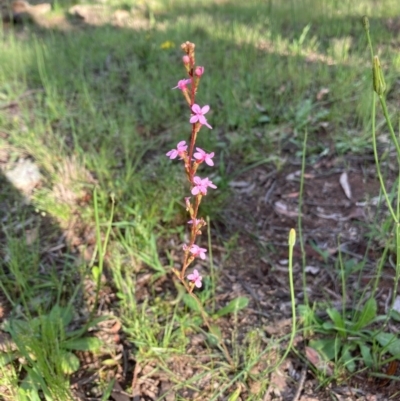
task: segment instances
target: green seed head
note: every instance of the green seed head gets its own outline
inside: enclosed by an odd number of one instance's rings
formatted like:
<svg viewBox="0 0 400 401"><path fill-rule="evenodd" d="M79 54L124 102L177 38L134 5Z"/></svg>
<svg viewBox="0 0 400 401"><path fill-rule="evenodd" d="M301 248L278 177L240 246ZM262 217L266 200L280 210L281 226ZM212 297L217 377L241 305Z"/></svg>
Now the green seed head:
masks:
<svg viewBox="0 0 400 401"><path fill-rule="evenodd" d="M380 96L382 96L386 90L386 86L378 55L373 57L373 88L376 93Z"/></svg>
<svg viewBox="0 0 400 401"><path fill-rule="evenodd" d="M369 20L367 16L363 16L362 19L362 23L364 27L365 30L368 31L369 31Z"/></svg>

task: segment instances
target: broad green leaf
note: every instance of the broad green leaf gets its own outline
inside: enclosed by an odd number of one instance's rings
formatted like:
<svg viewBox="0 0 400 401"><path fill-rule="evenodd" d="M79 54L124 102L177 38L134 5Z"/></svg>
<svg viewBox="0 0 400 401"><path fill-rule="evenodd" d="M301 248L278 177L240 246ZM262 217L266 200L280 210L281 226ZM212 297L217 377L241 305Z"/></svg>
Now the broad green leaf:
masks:
<svg viewBox="0 0 400 401"><path fill-rule="evenodd" d="M21 390L21 395L26 396L26 399L30 401L41 401L41 399L39 395L39 390L40 386L39 381L35 372L31 369L27 369L27 374L21 384L19 390Z"/></svg>
<svg viewBox="0 0 400 401"><path fill-rule="evenodd" d="M311 347L318 351L324 356L325 356L327 360L334 360L339 359L340 352L342 345L340 340L337 336L336 338L332 338L313 340L310 341L310 347Z"/></svg>
<svg viewBox="0 0 400 401"><path fill-rule="evenodd" d="M248 306L249 300L247 297L238 297L229 302L225 307L216 312L215 317L220 317L230 313L237 313L238 311Z"/></svg>
<svg viewBox="0 0 400 401"><path fill-rule="evenodd" d="M27 390L26 390L21 387L19 387L17 393L18 398L17 396L18 401L32 401L32 399L28 398ZM39 401L40 401L40 397L38 397Z"/></svg>
<svg viewBox="0 0 400 401"><path fill-rule="evenodd" d="M34 388L27 388L19 387L18 390L18 400L21 401L41 401L38 390Z"/></svg>
<svg viewBox="0 0 400 401"><path fill-rule="evenodd" d="M373 298L369 298L365 304L361 312L357 317L356 315L356 320L353 326L353 329L357 331L361 329L366 326L373 321L376 316L377 310L377 303L375 299Z"/></svg>
<svg viewBox="0 0 400 401"><path fill-rule="evenodd" d="M398 322L400 322L400 313L394 310L391 310L390 313L390 317L394 320Z"/></svg>
<svg viewBox="0 0 400 401"><path fill-rule="evenodd" d="M344 332L345 330L345 324L342 316L338 310L334 308L328 308L327 311L328 314L331 319L332 320L336 327L340 332Z"/></svg>
<svg viewBox="0 0 400 401"><path fill-rule="evenodd" d="M322 325L322 327L325 331L329 331L328 332L335 329L336 327L336 325L332 322L328 321L330 322L324 322Z"/></svg>
<svg viewBox="0 0 400 401"><path fill-rule="evenodd" d="M50 312L49 316L48 316L52 321L53 322L57 322L61 320L64 328L71 322L73 318L73 314L71 306L65 307L60 307L59 305L55 305Z"/></svg>
<svg viewBox="0 0 400 401"><path fill-rule="evenodd" d="M99 339L95 337L82 337L84 338L80 338L68 340L62 343L62 347L66 349L72 350L85 351L94 351L98 350L101 346L103 342Z"/></svg>
<svg viewBox="0 0 400 401"><path fill-rule="evenodd" d="M374 363L371 352L370 346L369 346L364 343L359 343L360 352L362 356L364 362L366 366L370 368L372 367Z"/></svg>
<svg viewBox="0 0 400 401"><path fill-rule="evenodd" d="M400 358L400 341L399 337L394 334L381 332L376 335L376 339L380 345L386 349L390 354L399 358Z"/></svg>
<svg viewBox="0 0 400 401"><path fill-rule="evenodd" d="M197 303L193 297L188 294L184 294L182 298L185 305L191 309L197 312L200 312L200 309Z"/></svg>
<svg viewBox="0 0 400 401"><path fill-rule="evenodd" d="M60 358L59 363L60 361L61 368L64 374L72 374L78 370L80 366L79 358L72 353L70 352L65 352L60 354Z"/></svg>
<svg viewBox="0 0 400 401"><path fill-rule="evenodd" d="M17 319L12 319L4 324L4 331L8 332L12 335L13 339L20 336L26 336L34 332L39 329L41 323L39 318L34 318L28 321Z"/></svg>
<svg viewBox="0 0 400 401"><path fill-rule="evenodd" d="M342 361L349 372L354 372L356 368L354 357L353 357L351 352L352 348L353 348L351 344L345 344L342 349L341 357L341 361Z"/></svg>

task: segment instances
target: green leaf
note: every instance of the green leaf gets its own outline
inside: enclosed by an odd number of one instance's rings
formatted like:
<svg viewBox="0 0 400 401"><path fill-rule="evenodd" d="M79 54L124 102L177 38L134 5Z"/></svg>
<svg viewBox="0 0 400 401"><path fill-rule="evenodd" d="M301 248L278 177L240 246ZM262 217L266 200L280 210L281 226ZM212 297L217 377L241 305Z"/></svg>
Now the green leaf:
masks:
<svg viewBox="0 0 400 401"><path fill-rule="evenodd" d="M351 352L354 347L354 345L350 344L345 344L342 349L341 358L345 366L348 370L350 372L354 372L356 368L355 360Z"/></svg>
<svg viewBox="0 0 400 401"><path fill-rule="evenodd" d="M11 319L4 324L4 331L9 332L12 336L14 340L19 336L25 336L35 331L39 328L40 324L40 320L37 318L32 318L29 322L24 320L16 319Z"/></svg>
<svg viewBox="0 0 400 401"><path fill-rule="evenodd" d="M41 401L41 398L39 396L39 390L41 390L46 398L50 394L49 390L42 376L40 375L33 369L28 368L25 366L26 371L27 369L27 374L19 387L26 393L28 401Z"/></svg>
<svg viewBox="0 0 400 401"><path fill-rule="evenodd" d="M220 317L230 313L237 313L238 311L248 306L249 300L247 297L238 297L229 302L225 307L216 312L215 317Z"/></svg>
<svg viewBox="0 0 400 401"><path fill-rule="evenodd" d="M105 401L109 400L109 398L114 387L115 382L115 378L113 378L110 382L103 394L101 401Z"/></svg>
<svg viewBox="0 0 400 401"><path fill-rule="evenodd" d="M110 358L109 359L103 360L101 363L102 365L107 366L115 366L119 364L119 361L115 360L117 359Z"/></svg>
<svg viewBox="0 0 400 401"><path fill-rule="evenodd" d="M100 270L99 266L93 266L92 269L92 274L94 282L97 283L100 275Z"/></svg>
<svg viewBox="0 0 400 401"><path fill-rule="evenodd" d="M373 366L374 362L371 352L371 347L363 343L359 343L360 352L362 356L364 362L366 366L370 368Z"/></svg>
<svg viewBox="0 0 400 401"><path fill-rule="evenodd" d="M2 368L8 364L12 361L17 358L17 354L10 352L8 353L1 353L0 356L0 368Z"/></svg>
<svg viewBox="0 0 400 401"><path fill-rule="evenodd" d="M222 333L220 329L217 325L213 324L211 324L210 327L211 330L210 331L211 334L218 338L219 341L223 340L222 339Z"/></svg>
<svg viewBox="0 0 400 401"><path fill-rule="evenodd" d="M200 312L200 310L199 306L194 298L188 294L184 294L182 298L185 305L191 309L197 312Z"/></svg>
<svg viewBox="0 0 400 401"><path fill-rule="evenodd" d="M60 360L59 360L63 374L72 374L78 370L80 366L80 364L79 360L77 356L70 352L65 352L60 354Z"/></svg>
<svg viewBox="0 0 400 401"><path fill-rule="evenodd" d="M65 307L60 307L59 305L55 305L50 312L49 316L48 316L52 321L53 322L57 322L61 320L64 328L69 325L73 318L73 314L71 306Z"/></svg>
<svg viewBox="0 0 400 401"><path fill-rule="evenodd" d="M328 314L331 319L335 325L337 330L338 328L340 332L344 332L345 330L345 324L341 314L340 313L337 309L333 308L328 308L327 311Z"/></svg>
<svg viewBox="0 0 400 401"><path fill-rule="evenodd" d="M375 299L373 298L369 298L365 304L360 314L356 317L356 321L354 325L353 324L353 329L357 331L368 325L371 321L373 321L376 316L377 312L377 303Z"/></svg>
<svg viewBox="0 0 400 401"><path fill-rule="evenodd" d="M382 347L383 347L392 355L400 358L400 340L396 335L389 333L384 333L382 332L377 334L375 338Z"/></svg>
<svg viewBox="0 0 400 401"><path fill-rule="evenodd" d="M89 328L96 326L97 324L107 320L110 320L111 318L112 317L108 315L104 315L93 319L87 326L80 329L68 332L66 335L68 338L75 337L81 337L86 331Z"/></svg>
<svg viewBox="0 0 400 401"><path fill-rule="evenodd" d="M322 324L322 328L326 331L328 332L334 330L335 330L336 326L334 323L329 321L330 322L325 322Z"/></svg>
<svg viewBox="0 0 400 401"><path fill-rule="evenodd" d="M341 340L338 337L334 338L323 339L313 340L310 341L310 347L314 348L315 350L319 352L329 360L334 360L339 359L339 356L342 345Z"/></svg>
<svg viewBox="0 0 400 401"><path fill-rule="evenodd" d="M101 346L103 342L99 339L95 337L82 337L84 338L80 338L68 340L62 343L62 347L66 349L72 350L85 351L94 351L98 350Z"/></svg>
<svg viewBox="0 0 400 401"><path fill-rule="evenodd" d="M395 310L391 310L390 313L390 317L394 320L398 322L400 322L400 314L399 312Z"/></svg>
<svg viewBox="0 0 400 401"><path fill-rule="evenodd" d="M229 396L228 401L237 401L242 391L240 384L235 391Z"/></svg>
<svg viewBox="0 0 400 401"><path fill-rule="evenodd" d="M271 119L268 115L263 115L259 117L258 122L261 123L268 123L272 120Z"/></svg>

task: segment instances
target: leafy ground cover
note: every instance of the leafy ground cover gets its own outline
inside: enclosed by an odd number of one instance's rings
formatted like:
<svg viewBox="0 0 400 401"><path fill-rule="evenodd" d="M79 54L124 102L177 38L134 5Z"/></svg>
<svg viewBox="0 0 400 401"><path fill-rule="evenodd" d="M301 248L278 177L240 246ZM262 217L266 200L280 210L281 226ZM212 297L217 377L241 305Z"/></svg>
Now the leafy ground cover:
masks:
<svg viewBox="0 0 400 401"><path fill-rule="evenodd" d="M389 113L394 119L398 109L398 89L400 9L398 2L314 0L282 1L114 1L95 3L54 2L51 12L12 23L5 18L1 32L0 95L0 218L1 222L0 315L0 395L6 400L245 400L398 400L399 316L396 224L384 203L373 152L372 126L377 126L380 166L392 200L395 205L399 165L381 110L374 121L371 113L372 91L371 61L361 16L368 15L374 48L383 64ZM214 130L200 134L197 145L218 155L212 181L219 187L202 202L202 213L211 219L199 243L208 250L209 259L194 265L204 277L202 290L197 292L219 334L205 330L199 312L173 277L172 268L181 265L183 243L187 237L184 197L187 189L180 165L171 163L165 155L189 131L184 100L172 87L184 76L180 44L187 40L195 43L198 63L207 67L199 91L199 103L212 106L207 117ZM293 268L297 318L295 344L282 362L293 327L289 279L288 235L291 227L297 230L298 244L294 247ZM217 338L222 338L231 358L227 359Z"/></svg>

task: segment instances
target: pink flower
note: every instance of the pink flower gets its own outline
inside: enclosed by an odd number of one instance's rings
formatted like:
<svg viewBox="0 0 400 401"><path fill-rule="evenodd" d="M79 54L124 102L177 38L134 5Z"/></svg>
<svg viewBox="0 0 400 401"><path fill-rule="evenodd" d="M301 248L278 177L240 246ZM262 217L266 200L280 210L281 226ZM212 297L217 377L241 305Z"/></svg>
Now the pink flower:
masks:
<svg viewBox="0 0 400 401"><path fill-rule="evenodd" d="M184 55L182 58L183 63L186 65L190 63L190 57L188 55Z"/></svg>
<svg viewBox="0 0 400 401"><path fill-rule="evenodd" d="M194 269L192 274L189 274L187 277L189 281L193 282L196 287L199 288L202 286L202 277L199 273L197 269Z"/></svg>
<svg viewBox="0 0 400 401"><path fill-rule="evenodd" d="M187 149L186 141L180 141L177 145L177 149L173 149L166 153L166 157L167 155L171 160L177 158L175 157L180 156L182 160L182 158L185 153Z"/></svg>
<svg viewBox="0 0 400 401"><path fill-rule="evenodd" d="M209 105L205 105L202 109L198 104L193 104L192 109L193 114L190 119L190 123L194 124L195 123L199 122L200 124L205 125L210 129L213 127L209 125L206 118L204 116L210 109Z"/></svg>
<svg viewBox="0 0 400 401"><path fill-rule="evenodd" d="M195 219L195 225L197 226L201 221L201 219ZM191 220L190 221L189 219L188 224L193 224L193 219Z"/></svg>
<svg viewBox="0 0 400 401"><path fill-rule="evenodd" d="M201 77L203 75L204 71L204 67L200 66L196 67L195 71L195 75L199 77Z"/></svg>
<svg viewBox="0 0 400 401"><path fill-rule="evenodd" d="M177 89L177 88L183 91L188 89L187 88L186 85L191 84L191 79L182 79L184 80L179 80L177 86L171 89Z"/></svg>
<svg viewBox="0 0 400 401"><path fill-rule="evenodd" d="M207 193L207 187L213 188L213 189L217 188L212 182L212 181L207 178L201 179L200 177L196 176L193 180L195 185L190 192L194 195L203 194L201 195L206 195Z"/></svg>
<svg viewBox="0 0 400 401"><path fill-rule="evenodd" d="M200 163L204 161L205 161L207 165L212 166L214 165L214 162L212 160L212 159L214 156L214 152L208 154L203 150L200 148L196 147L197 152L193 155L196 160Z"/></svg>
<svg viewBox="0 0 400 401"><path fill-rule="evenodd" d="M199 247L199 246L195 244L191 246L190 251L194 257L199 257L204 260L206 257L205 252L207 252L207 249Z"/></svg>

